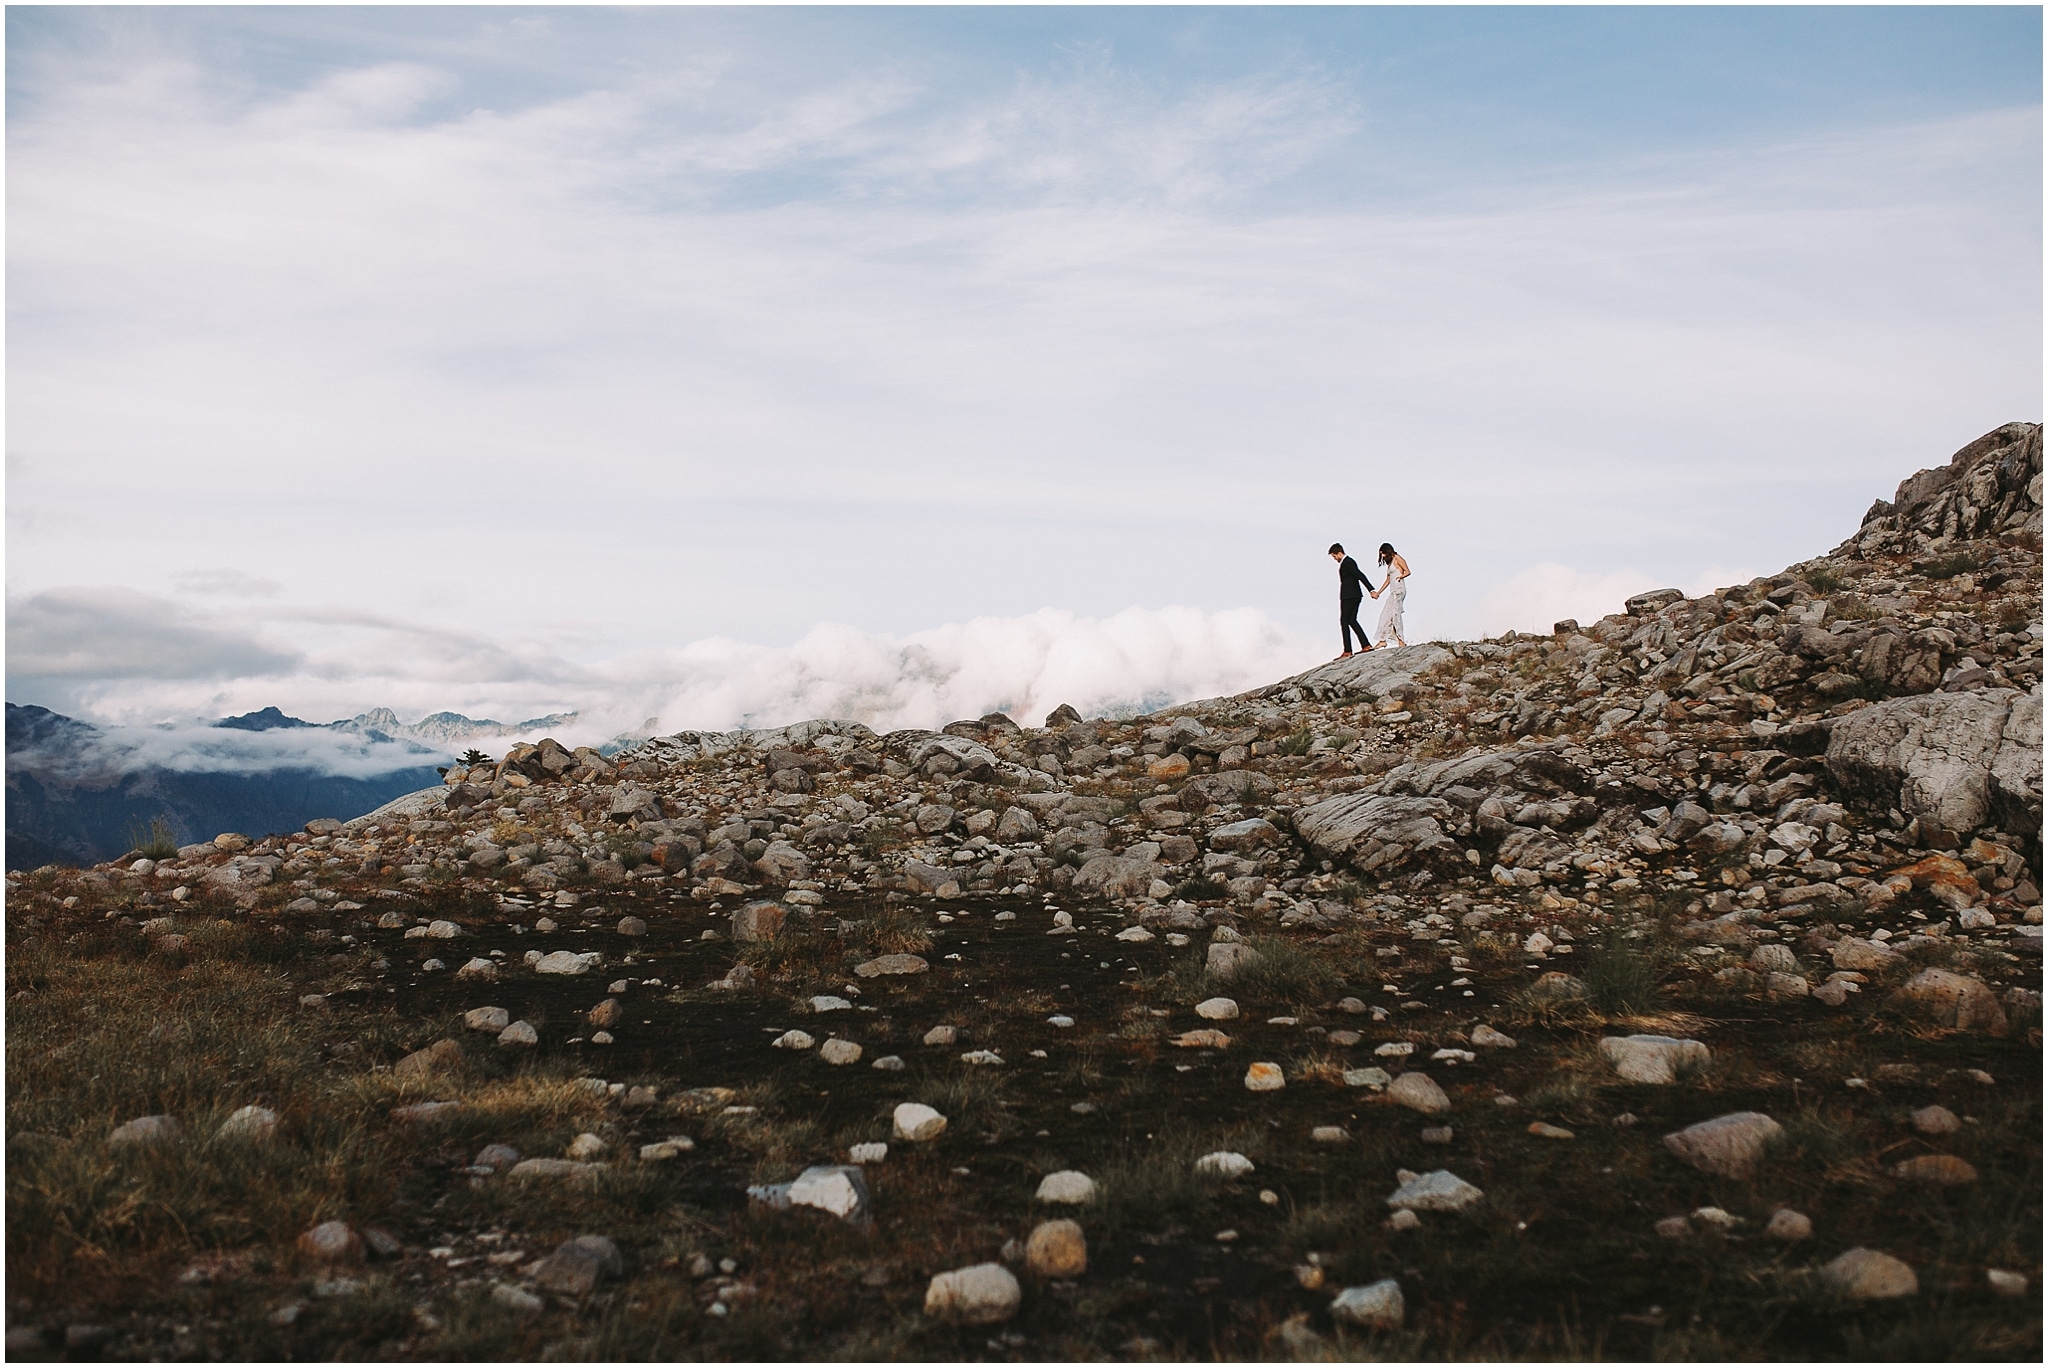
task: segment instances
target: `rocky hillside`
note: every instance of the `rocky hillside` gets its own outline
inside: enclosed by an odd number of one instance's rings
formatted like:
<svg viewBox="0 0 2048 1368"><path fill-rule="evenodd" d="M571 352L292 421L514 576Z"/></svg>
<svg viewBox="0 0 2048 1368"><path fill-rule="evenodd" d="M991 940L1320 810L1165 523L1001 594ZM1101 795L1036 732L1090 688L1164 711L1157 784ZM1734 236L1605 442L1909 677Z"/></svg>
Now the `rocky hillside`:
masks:
<svg viewBox="0 0 2048 1368"><path fill-rule="evenodd" d="M87 877L231 890L252 907L273 884L312 899L334 878L390 877L401 888L454 879L530 892L655 880L706 901L765 895L799 910L832 893L1075 895L1115 900L1137 925L1191 931L1219 923L1336 929L1360 917L1478 918L1570 937L1575 921L1674 898L1700 937L1738 947L1787 917L1824 946L1836 916L1872 916L1932 894L1943 916L1896 927L1895 934L1988 936L2021 955L2038 951L2041 810L2041 428L2017 423L1990 433L1872 507L1859 532L1830 554L1694 600L1672 589L1637 595L1620 614L1538 635L1370 652L1243 696L1191 704L1123 723L1085 719L1064 707L1033 728L1001 715L879 736L857 722L813 721L767 731L663 736L611 757L544 741L314 838L275 838L243 853L199 844L144 875L103 869Z"/></svg>
<svg viewBox="0 0 2048 1368"><path fill-rule="evenodd" d="M355 818L261 840L230 832L159 858L9 876L10 1224L13 1305L26 1349L54 1343L58 1314L124 1315L80 1340L137 1356L734 1357L1586 1356L1589 1341L1623 1357L2037 1357L2040 1276L2041 426L2008 424L1908 480L1832 553L1700 598L1658 590L1587 626L1365 653L1246 694L1113 721L1059 708L1038 727L998 715L887 735L844 721L655 738L613 755L541 741ZM213 1320L159 1290L177 1269L151 1264L101 1288L108 1247L188 1251L120 1232L151 1204L113 1182L109 1145L166 1144L199 1122L289 1133L304 1190L254 1216L181 1215L237 1253L192 1262L179 1283L247 1289ZM169 1027L120 1024L137 991L106 980L180 1001L233 986L253 1004ZM223 1021L274 1020L275 1068ZM176 1161L228 1193L217 1142ZM849 1227L775 1223L795 1206L821 1207ZM333 1273L370 1250L394 1262L384 1275ZM1077 1220L1032 1223L1035 1202L1076 1203Z"/></svg>

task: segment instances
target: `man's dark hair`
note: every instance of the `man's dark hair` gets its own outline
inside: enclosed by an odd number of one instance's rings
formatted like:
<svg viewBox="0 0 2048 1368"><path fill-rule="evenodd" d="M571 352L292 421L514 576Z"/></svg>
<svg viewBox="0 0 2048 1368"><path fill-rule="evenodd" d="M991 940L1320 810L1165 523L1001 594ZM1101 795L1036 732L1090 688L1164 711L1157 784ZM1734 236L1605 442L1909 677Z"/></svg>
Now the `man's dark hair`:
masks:
<svg viewBox="0 0 2048 1368"><path fill-rule="evenodd" d="M1344 547L1339 543L1333 543L1329 549L1328 554L1344 554Z"/></svg>

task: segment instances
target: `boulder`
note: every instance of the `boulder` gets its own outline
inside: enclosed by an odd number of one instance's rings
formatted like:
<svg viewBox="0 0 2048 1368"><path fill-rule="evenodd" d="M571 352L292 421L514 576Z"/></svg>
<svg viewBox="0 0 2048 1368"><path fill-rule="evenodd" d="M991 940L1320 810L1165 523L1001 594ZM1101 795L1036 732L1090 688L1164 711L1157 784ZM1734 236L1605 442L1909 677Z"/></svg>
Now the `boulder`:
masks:
<svg viewBox="0 0 2048 1368"><path fill-rule="evenodd" d="M1208 843L1212 849L1226 851L1248 851L1285 844L1285 837L1268 819L1261 817L1248 819L1219 827L1210 835Z"/></svg>
<svg viewBox="0 0 2048 1368"><path fill-rule="evenodd" d="M1917 1276L1911 1267L1895 1257L1868 1248L1858 1247L1844 1252L1821 1269L1822 1282L1836 1295L1849 1300L1891 1299L1915 1295L1919 1289Z"/></svg>
<svg viewBox="0 0 2048 1368"><path fill-rule="evenodd" d="M1422 855L1461 856L1461 849L1444 828L1457 821L1457 812L1443 799L1403 794L1347 794L1298 808L1292 820L1296 832L1318 858L1346 862L1363 873L1395 869Z"/></svg>
<svg viewBox="0 0 2048 1368"><path fill-rule="evenodd" d="M604 1236L586 1235L568 1240L543 1261L535 1272L535 1281L546 1290L563 1295L577 1297L589 1295L603 1279L618 1277L623 1271L623 1259L615 1243Z"/></svg>
<svg viewBox="0 0 2048 1368"><path fill-rule="evenodd" d="M854 973L862 978L911 975L929 972L929 963L921 957L905 953L891 953L856 965Z"/></svg>
<svg viewBox="0 0 2048 1368"><path fill-rule="evenodd" d="M1055 1204L1082 1205L1093 1201L1097 1193L1096 1184L1086 1173L1073 1170L1062 1170L1045 1175L1036 1192L1036 1200Z"/></svg>
<svg viewBox="0 0 2048 1368"><path fill-rule="evenodd" d="M931 1318L967 1325L984 1325L1002 1323L1012 1318L1021 1306L1022 1290L1015 1277L998 1263L985 1263L938 1274L929 1283L924 1304L924 1313Z"/></svg>
<svg viewBox="0 0 2048 1368"><path fill-rule="evenodd" d="M732 913L732 936L735 941L756 942L772 940L781 929L788 915L787 910L780 902L758 901L744 905Z"/></svg>
<svg viewBox="0 0 2048 1368"><path fill-rule="evenodd" d="M1438 1170L1425 1174L1418 1174L1403 1170L1398 1176L1400 1185L1396 1192L1386 1199L1386 1204L1395 1210L1456 1212L1471 1206L1484 1198L1482 1190L1447 1170Z"/></svg>
<svg viewBox="0 0 2048 1368"><path fill-rule="evenodd" d="M1754 1112L1736 1112L1702 1122L1664 1136L1665 1147L1681 1161L1708 1174L1739 1179L1748 1177L1760 1162L1767 1148L1783 1135L1783 1128L1767 1115Z"/></svg>
<svg viewBox="0 0 2048 1368"><path fill-rule="evenodd" d="M114 1129L109 1135L106 1143L111 1148L159 1144L174 1140L182 1136L182 1126L173 1115L152 1115L134 1119Z"/></svg>
<svg viewBox="0 0 2048 1368"><path fill-rule="evenodd" d="M2027 708L2015 709L2027 697L2012 689L1989 689L1889 699L1841 717L1830 732L1826 763L1830 775L1848 797L1875 811L1895 808L1950 832L1968 833L1994 820L2019 819L2030 832L2041 827L2039 696ZM2000 758L2008 724L2014 724L2013 751ZM2001 794L1994 804L1993 764L2001 765ZM2031 752L2031 773L2020 751Z"/></svg>
<svg viewBox="0 0 2048 1368"><path fill-rule="evenodd" d="M1081 1226L1069 1218L1040 1223L1032 1230L1026 1242L1025 1253L1027 1266L1033 1275L1043 1278L1064 1279L1079 1277L1087 1271L1087 1242Z"/></svg>
<svg viewBox="0 0 2048 1368"><path fill-rule="evenodd" d="M392 1067L392 1077L401 1080L418 1080L428 1078L440 1072L461 1067L465 1058L458 1042L445 1038L402 1058Z"/></svg>
<svg viewBox="0 0 2048 1368"><path fill-rule="evenodd" d="M1962 1030L1980 1030L1995 1036L2005 1036L2009 1029L2007 1017L1996 996L1988 986L1973 977L1939 969L1928 969L1914 976L1900 989L1896 999L1903 1007L1935 1025Z"/></svg>
<svg viewBox="0 0 2048 1368"><path fill-rule="evenodd" d="M1331 1303L1330 1312L1333 1319L1343 1324L1370 1330L1390 1330L1399 1328L1405 1317L1405 1302L1399 1283L1393 1279L1385 1279L1369 1285L1344 1288Z"/></svg>
<svg viewBox="0 0 2048 1368"><path fill-rule="evenodd" d="M1385 1093L1389 1101L1425 1115L1436 1115L1448 1111L1451 1106L1450 1100L1439 1085L1425 1073L1409 1071L1395 1076Z"/></svg>
<svg viewBox="0 0 2048 1368"><path fill-rule="evenodd" d="M948 1119L929 1105L918 1103L903 1103L896 1107L892 1116L894 1138L914 1142L928 1142L936 1139L946 1130Z"/></svg>
<svg viewBox="0 0 2048 1368"><path fill-rule="evenodd" d="M1089 859L1074 876L1072 888L1076 895L1133 898L1146 896L1154 880L1165 877L1166 869L1152 860L1105 854Z"/></svg>
<svg viewBox="0 0 2048 1368"><path fill-rule="evenodd" d="M1605 1038L1599 1043L1602 1055L1619 1076L1628 1081L1645 1084L1666 1085L1676 1082L1680 1074L1705 1066L1711 1053L1701 1041L1653 1035L1635 1035Z"/></svg>

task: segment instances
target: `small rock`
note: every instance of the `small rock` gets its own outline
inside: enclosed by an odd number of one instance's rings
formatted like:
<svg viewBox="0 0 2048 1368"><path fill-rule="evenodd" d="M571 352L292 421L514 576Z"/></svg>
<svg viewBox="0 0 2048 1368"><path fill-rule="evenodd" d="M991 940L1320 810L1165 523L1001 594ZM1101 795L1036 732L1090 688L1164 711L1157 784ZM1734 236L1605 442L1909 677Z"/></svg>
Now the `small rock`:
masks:
<svg viewBox="0 0 2048 1368"><path fill-rule="evenodd" d="M492 1288L491 1297L493 1303L521 1316L536 1314L546 1308L543 1299L513 1284L499 1283Z"/></svg>
<svg viewBox="0 0 2048 1368"><path fill-rule="evenodd" d="M993 1051L983 1049L964 1052L959 1057L962 1062L972 1065L996 1067L1004 1065L1005 1061L1000 1055Z"/></svg>
<svg viewBox="0 0 2048 1368"><path fill-rule="evenodd" d="M1473 1029L1470 1036L1472 1044L1485 1048L1512 1049L1518 1047L1515 1039L1487 1025L1483 1024Z"/></svg>
<svg viewBox="0 0 2048 1368"><path fill-rule="evenodd" d="M1697 1224L1710 1226L1723 1231L1731 1230L1740 1223L1740 1219L1723 1209L1715 1206L1705 1206L1694 1210L1691 1215L1691 1220Z"/></svg>
<svg viewBox="0 0 2048 1368"><path fill-rule="evenodd" d="M888 1145L883 1142L864 1142L852 1145L849 1149L848 1156L851 1163L864 1165L884 1162L888 1154Z"/></svg>
<svg viewBox="0 0 2048 1368"><path fill-rule="evenodd" d="M1663 1137L1667 1149L1683 1162L1704 1172L1730 1178L1749 1177L1767 1148L1781 1137L1784 1131L1772 1118L1757 1112L1739 1112L1704 1121Z"/></svg>
<svg viewBox="0 0 2048 1368"><path fill-rule="evenodd" d="M168 1115L152 1115L134 1119L114 1129L109 1135L106 1143L110 1147L157 1144L174 1140L182 1136L182 1127L175 1117Z"/></svg>
<svg viewBox="0 0 2048 1368"><path fill-rule="evenodd" d="M1974 1167L1966 1161L1956 1156L1943 1154L1917 1156L1899 1163L1893 1169L1894 1176L1903 1181L1932 1186L1956 1186L1976 1182L1978 1175Z"/></svg>
<svg viewBox="0 0 2048 1368"><path fill-rule="evenodd" d="M531 1023L521 1020L509 1024L497 1035L497 1043L501 1046L533 1046L538 1044L538 1033Z"/></svg>
<svg viewBox="0 0 2048 1368"><path fill-rule="evenodd" d="M1414 1053L1416 1047L1413 1042L1403 1041L1386 1042L1376 1047L1374 1052L1376 1057L1395 1058L1404 1058Z"/></svg>
<svg viewBox="0 0 2048 1368"><path fill-rule="evenodd" d="M1422 1224L1420 1217L1415 1211L1405 1208L1394 1211L1384 1224L1389 1231L1406 1231L1419 1228Z"/></svg>
<svg viewBox="0 0 2048 1368"><path fill-rule="evenodd" d="M819 1058L829 1065L841 1066L854 1064L862 1058L863 1052L862 1047L854 1042L836 1037L827 1040L819 1051Z"/></svg>
<svg viewBox="0 0 2048 1368"><path fill-rule="evenodd" d="M904 1103L895 1107L893 1115L893 1134L896 1139L917 1142L926 1142L936 1139L947 1127L947 1118L929 1106L919 1103Z"/></svg>
<svg viewBox="0 0 2048 1368"><path fill-rule="evenodd" d="M1773 1212L1763 1231L1764 1236L1768 1239L1785 1244L1797 1243L1811 1238L1813 1231L1812 1221L1805 1215L1791 1208L1781 1207Z"/></svg>
<svg viewBox="0 0 2048 1368"><path fill-rule="evenodd" d="M689 1136L676 1136L668 1139L641 1145L638 1152L640 1160L649 1162L665 1162L695 1149L695 1141Z"/></svg>
<svg viewBox="0 0 2048 1368"><path fill-rule="evenodd" d="M1250 1065L1245 1076L1244 1085L1250 1091L1271 1091L1285 1088L1284 1073L1278 1064L1267 1062L1255 1062Z"/></svg>
<svg viewBox="0 0 2048 1368"><path fill-rule="evenodd" d="M1315 1126L1310 1133L1313 1142L1323 1144L1331 1144L1344 1143L1350 1139L1350 1133L1344 1127L1332 1125Z"/></svg>
<svg viewBox="0 0 2048 1368"><path fill-rule="evenodd" d="M836 1011L851 1011L853 1004L846 998L834 995L815 995L810 1000L810 1009L814 1014Z"/></svg>
<svg viewBox="0 0 2048 1368"><path fill-rule="evenodd" d="M1704 1066L1710 1059L1709 1048L1699 1041L1655 1035L1602 1038L1600 1045L1602 1055L1619 1076L1630 1082L1658 1085L1672 1085L1683 1074Z"/></svg>
<svg viewBox="0 0 2048 1368"><path fill-rule="evenodd" d="M515 1180L521 1180L565 1178L583 1180L603 1171L606 1165L551 1158L533 1158L520 1161L511 1168L507 1176Z"/></svg>
<svg viewBox="0 0 2048 1368"><path fill-rule="evenodd" d="M929 963L918 956L909 954L888 954L855 966L855 972L859 977L867 978L921 974L929 971Z"/></svg>
<svg viewBox="0 0 2048 1368"><path fill-rule="evenodd" d="M1954 1134L1961 1129L1961 1121L1946 1107L1936 1104L1916 1110L1911 1117L1911 1124L1916 1131L1925 1136L1936 1137Z"/></svg>
<svg viewBox="0 0 2048 1368"><path fill-rule="evenodd" d="M1197 1173L1232 1178L1244 1176L1254 1171L1254 1164L1243 1155L1232 1151L1216 1151L1205 1155L1195 1161L1194 1168Z"/></svg>
<svg viewBox="0 0 2048 1368"><path fill-rule="evenodd" d="M1207 950L1206 969L1211 976L1220 979L1232 978L1241 970L1258 963L1259 955L1250 945L1239 942L1220 941L1211 943Z"/></svg>
<svg viewBox="0 0 2048 1368"><path fill-rule="evenodd" d="M770 1043L773 1048L793 1050L807 1050L815 1046L815 1038L800 1029L792 1029L783 1033Z"/></svg>
<svg viewBox="0 0 2048 1368"><path fill-rule="evenodd" d="M474 1166L503 1170L519 1162L521 1153L511 1146L500 1143L492 1143L484 1146L479 1150L473 1161Z"/></svg>
<svg viewBox="0 0 2048 1368"><path fill-rule="evenodd" d="M1539 1121L1529 1123L1527 1133L1538 1138L1570 1140L1575 1138L1574 1131Z"/></svg>
<svg viewBox="0 0 2048 1368"><path fill-rule="evenodd" d="M535 972L543 974L567 976L581 976L588 973L593 966L601 957L594 953L580 954L566 950L558 950L544 955L534 963Z"/></svg>
<svg viewBox="0 0 2048 1368"><path fill-rule="evenodd" d="M623 936L632 937L640 937L646 935L648 927L644 919L637 916L628 915L621 918L617 925L617 933Z"/></svg>
<svg viewBox="0 0 2048 1368"><path fill-rule="evenodd" d="M440 939L450 939L459 938L463 933L462 928L454 922L443 920L434 920L428 925L424 933L427 938Z"/></svg>
<svg viewBox="0 0 2048 1368"><path fill-rule="evenodd" d="M1437 1170L1427 1174L1414 1174L1404 1170L1399 1176L1401 1185L1386 1201L1390 1208L1420 1211L1460 1211L1483 1199L1483 1191L1447 1170Z"/></svg>
<svg viewBox="0 0 2048 1368"><path fill-rule="evenodd" d="M1073 1278L1083 1275L1087 1268L1087 1243L1081 1226L1073 1220L1061 1219L1041 1223L1034 1228L1026 1241L1025 1256L1027 1267L1035 1276L1052 1279Z"/></svg>
<svg viewBox="0 0 2048 1368"><path fill-rule="evenodd" d="M1451 1103L1441 1087L1426 1074L1410 1071L1396 1076L1386 1091L1387 1098L1394 1103L1426 1115L1435 1115L1449 1110Z"/></svg>
<svg viewBox="0 0 2048 1368"><path fill-rule="evenodd" d="M389 1115L395 1121L408 1124L425 1124L449 1118L462 1111L465 1105L458 1101L428 1101L393 1107Z"/></svg>
<svg viewBox="0 0 2048 1368"><path fill-rule="evenodd" d="M877 1070L889 1072L902 1072L906 1067L905 1061L899 1056L893 1054L879 1057L873 1061L871 1067Z"/></svg>
<svg viewBox="0 0 2048 1368"><path fill-rule="evenodd" d="M1063 1170L1047 1174L1042 1180L1036 1192L1036 1201L1074 1205L1086 1204L1094 1200L1097 1193L1096 1184L1086 1173L1072 1170Z"/></svg>
<svg viewBox="0 0 2048 1368"><path fill-rule="evenodd" d="M1860 1247L1844 1252L1821 1270L1823 1280L1837 1295L1849 1300L1868 1300L1898 1298L1917 1294L1919 1288L1917 1276L1912 1268L1897 1258L1869 1248Z"/></svg>
<svg viewBox="0 0 2048 1368"><path fill-rule="evenodd" d="M1583 981L1571 975L1555 971L1542 974L1532 985L1527 992L1529 1000L1551 1002L1584 1000L1588 994L1588 989Z"/></svg>
<svg viewBox="0 0 2048 1368"><path fill-rule="evenodd" d="M1881 943L1845 936L1833 944L1830 951L1831 960L1837 969L1866 972L1882 971L1898 961L1898 954Z"/></svg>
<svg viewBox="0 0 2048 1368"><path fill-rule="evenodd" d="M1690 1237L1693 1232L1692 1224L1686 1216L1673 1216L1659 1219L1654 1226L1655 1234L1667 1239L1682 1239Z"/></svg>
<svg viewBox="0 0 2048 1368"><path fill-rule="evenodd" d="M922 1043L928 1046L950 1046L958 1042L958 1028L951 1025L937 1025L926 1032L922 1039Z"/></svg>
<svg viewBox="0 0 2048 1368"><path fill-rule="evenodd" d="M489 1032L499 1032L512 1024L512 1015L503 1008L472 1008L467 1012L463 1012L463 1025L470 1030L489 1030Z"/></svg>
<svg viewBox="0 0 2048 1368"><path fill-rule="evenodd" d="M589 1132L582 1132L569 1145L566 1151L567 1159L578 1162L587 1162L600 1158L608 1151L609 1146L601 1137Z"/></svg>
<svg viewBox="0 0 2048 1368"><path fill-rule="evenodd" d="M323 1263L353 1262L362 1255L362 1241L356 1232L344 1221L331 1220L312 1227L299 1237L296 1246L301 1256Z"/></svg>
<svg viewBox="0 0 2048 1368"><path fill-rule="evenodd" d="M1331 1303L1330 1312L1334 1319L1345 1324L1372 1330L1399 1329L1405 1317L1405 1302L1400 1286L1395 1279L1386 1279L1369 1285L1345 1288Z"/></svg>
<svg viewBox="0 0 2048 1368"><path fill-rule="evenodd" d="M1131 926L1116 934L1115 939L1119 941L1133 943L1148 943L1156 939L1155 933L1141 926Z"/></svg>
<svg viewBox="0 0 2048 1368"><path fill-rule="evenodd" d="M845 1221L864 1225L872 1221L872 1206L863 1169L854 1165L811 1166L790 1183L748 1189L750 1198L774 1207L801 1206L823 1211Z"/></svg>
<svg viewBox="0 0 2048 1368"><path fill-rule="evenodd" d="M1235 1000L1225 997L1212 997L1197 1004L1194 1010L1198 1016L1206 1020L1235 1020L1240 1014L1239 1006Z"/></svg>
<svg viewBox="0 0 2048 1368"><path fill-rule="evenodd" d="M1376 1091L1387 1087L1393 1077L1383 1069L1376 1067L1367 1067L1360 1069L1348 1069L1343 1072L1343 1081L1346 1087L1366 1087Z"/></svg>
<svg viewBox="0 0 2048 1368"><path fill-rule="evenodd" d="M1421 1128L1420 1137L1422 1143L1439 1146L1448 1146L1454 1142L1454 1128L1447 1126Z"/></svg>
<svg viewBox="0 0 2048 1368"><path fill-rule="evenodd" d="M587 1014L587 1021L593 1028L607 1029L619 1023L622 1016L622 1008L616 997L609 997L596 1004Z"/></svg>
<svg viewBox="0 0 2048 1368"><path fill-rule="evenodd" d="M496 962L482 957L473 957L462 965L456 972L455 977L458 981L496 982L499 977Z"/></svg>
<svg viewBox="0 0 2048 1368"><path fill-rule="evenodd" d="M1170 1043L1180 1048L1227 1048L1231 1042L1231 1038L1222 1031L1214 1029L1198 1029L1172 1037Z"/></svg>
<svg viewBox="0 0 2048 1368"><path fill-rule="evenodd" d="M278 1114L269 1109L253 1104L240 1107L224 1121L216 1133L215 1140L249 1143L262 1143L274 1137L280 1120Z"/></svg>
<svg viewBox="0 0 2048 1368"><path fill-rule="evenodd" d="M1995 1269L1986 1269L1986 1284L1994 1294L2007 1297L2020 1297L2026 1295L2030 1283L2026 1276L2008 1271Z"/></svg>
<svg viewBox="0 0 2048 1368"><path fill-rule="evenodd" d="M543 1289L563 1295L577 1297L588 1295L602 1280L619 1276L623 1271L623 1259L615 1243L604 1236L584 1235L567 1241L543 1261L535 1272L535 1280Z"/></svg>
<svg viewBox="0 0 2048 1368"><path fill-rule="evenodd" d="M938 1274L931 1279L924 1302L924 1314L934 1318L969 1325L997 1324L1013 1318L1021 1304L1022 1290L1014 1276L999 1264L985 1263Z"/></svg>

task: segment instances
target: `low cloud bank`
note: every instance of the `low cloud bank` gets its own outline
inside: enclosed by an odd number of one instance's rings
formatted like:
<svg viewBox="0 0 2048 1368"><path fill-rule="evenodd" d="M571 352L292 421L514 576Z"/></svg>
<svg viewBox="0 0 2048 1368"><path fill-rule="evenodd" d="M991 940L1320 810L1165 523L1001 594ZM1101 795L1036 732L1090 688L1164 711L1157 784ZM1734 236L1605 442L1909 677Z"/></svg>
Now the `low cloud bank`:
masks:
<svg viewBox="0 0 2048 1368"><path fill-rule="evenodd" d="M10 748L8 764L49 777L88 783L149 768L190 773L258 774L290 770L364 779L446 762L446 751L407 741L385 741L325 728L298 728L256 732L222 728L197 719L147 726L95 724L90 731L67 731L17 750Z"/></svg>
<svg viewBox="0 0 2048 1368"><path fill-rule="evenodd" d="M110 649L95 639L107 619L84 612L62 617L31 602L14 606L13 620L32 619L39 634L37 655L13 660L9 694L97 724L100 735L81 751L93 768L253 772L299 767L358 778L441 761L466 742L374 741L352 732L307 727L251 732L214 727L216 718L272 706L316 722L389 706L407 723L443 709L506 721L573 710L576 720L546 728L565 743L584 744L690 729L766 728L814 717L848 718L883 730L926 727L1000 710L1030 725L1064 702L1090 714L1129 713L1253 688L1308 668L1329 652L1254 609L1132 608L1101 619L1050 608L1015 618L986 617L899 636L822 623L791 645L771 648L722 637L580 665L540 642L501 652L403 652L413 669L401 674L398 653L333 642L303 651L275 673L239 670L236 641L259 639L306 614L286 605L182 623L201 635L221 665L211 678L139 678L127 665L98 677L72 671ZM463 631L405 623L406 642L462 642ZM473 742L493 754L521 738L506 735ZM19 668L43 661L57 663L47 675Z"/></svg>
<svg viewBox="0 0 2048 1368"><path fill-rule="evenodd" d="M1686 583L1673 586L1661 584L1654 577L1632 569L1601 573L1587 572L1551 561L1528 567L1483 594L1476 612L1482 634L1492 636L1508 630L1547 633L1557 621L1570 618L1586 624L1622 609L1627 597L1661 587L1679 587L1693 598L1751 578L1751 571L1709 566Z"/></svg>

